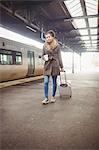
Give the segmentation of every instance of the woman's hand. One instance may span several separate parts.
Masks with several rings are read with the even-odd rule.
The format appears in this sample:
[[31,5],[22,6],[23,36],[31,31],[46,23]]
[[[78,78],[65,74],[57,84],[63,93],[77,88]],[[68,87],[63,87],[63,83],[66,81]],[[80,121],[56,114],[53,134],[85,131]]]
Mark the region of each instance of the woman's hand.
[[61,68],[60,70],[61,72],[65,72],[64,68]]
[[48,61],[48,55],[47,54],[43,56],[43,60],[46,61]]

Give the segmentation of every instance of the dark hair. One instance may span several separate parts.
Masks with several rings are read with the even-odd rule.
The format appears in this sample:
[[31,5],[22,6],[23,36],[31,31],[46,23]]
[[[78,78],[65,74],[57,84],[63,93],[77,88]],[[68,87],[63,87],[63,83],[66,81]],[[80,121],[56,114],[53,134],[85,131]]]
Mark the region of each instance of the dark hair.
[[53,37],[55,37],[55,32],[52,30],[50,30],[46,32],[45,35],[49,34]]

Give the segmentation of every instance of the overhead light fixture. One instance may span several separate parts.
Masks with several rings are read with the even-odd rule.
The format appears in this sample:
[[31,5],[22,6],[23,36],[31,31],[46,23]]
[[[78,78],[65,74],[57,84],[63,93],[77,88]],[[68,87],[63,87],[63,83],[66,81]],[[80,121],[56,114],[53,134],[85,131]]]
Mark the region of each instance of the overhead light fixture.
[[36,30],[29,26],[26,26],[26,28],[27,28],[34,32],[38,32]]

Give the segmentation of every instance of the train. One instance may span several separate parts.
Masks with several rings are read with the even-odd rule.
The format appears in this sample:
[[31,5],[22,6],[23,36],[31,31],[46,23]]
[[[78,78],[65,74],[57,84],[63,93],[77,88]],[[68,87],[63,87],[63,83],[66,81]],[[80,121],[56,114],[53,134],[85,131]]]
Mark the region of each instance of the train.
[[[40,42],[33,39],[31,39],[27,37],[25,37],[6,28],[0,27],[0,83],[24,78],[31,77],[39,76],[43,75],[43,70],[44,62],[41,56],[42,56],[42,51],[44,42]],[[67,72],[71,73],[72,71],[72,66],[73,62],[72,57],[72,53],[70,52],[62,52],[62,55],[64,67],[66,71]],[[77,67],[78,69],[78,64]],[[76,63],[75,64],[76,66]]]
[[0,38],[0,82],[4,82],[19,79],[29,77],[35,76],[39,76],[43,74],[43,67],[44,63],[42,59],[41,58],[42,52],[42,48],[39,48],[35,46],[31,45],[29,45],[12,40],[7,38],[1,37]]

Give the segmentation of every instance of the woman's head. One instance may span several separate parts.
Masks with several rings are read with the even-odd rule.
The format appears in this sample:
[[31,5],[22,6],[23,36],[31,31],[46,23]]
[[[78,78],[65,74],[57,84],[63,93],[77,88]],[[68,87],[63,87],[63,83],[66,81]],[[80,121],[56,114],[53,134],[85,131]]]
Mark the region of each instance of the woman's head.
[[55,32],[52,30],[50,30],[45,33],[46,42],[49,43],[50,43],[54,40],[55,36]]

